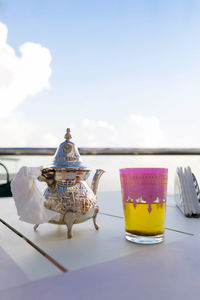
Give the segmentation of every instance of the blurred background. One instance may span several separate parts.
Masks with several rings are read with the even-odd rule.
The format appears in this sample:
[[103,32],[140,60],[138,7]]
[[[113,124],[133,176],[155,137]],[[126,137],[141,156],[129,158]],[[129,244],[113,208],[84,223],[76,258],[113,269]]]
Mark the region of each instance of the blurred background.
[[[199,113],[200,109],[200,39],[200,2],[196,0],[143,0],[139,1],[133,0],[118,1],[110,0],[94,1],[40,0],[0,0],[0,147],[57,147],[62,140],[67,127],[71,127],[73,140],[78,147],[146,147],[161,148],[165,147],[190,148],[200,147],[199,131],[200,125]],[[173,182],[177,165],[191,166],[198,178],[200,156],[115,156],[111,157],[101,156],[89,157],[84,155],[83,160],[93,170],[100,167],[107,170],[101,188],[108,190],[119,189],[119,167],[168,167],[170,176],[169,193],[173,193]],[[15,173],[21,165],[44,165],[50,157],[1,157],[0,161],[5,162],[10,173]]]

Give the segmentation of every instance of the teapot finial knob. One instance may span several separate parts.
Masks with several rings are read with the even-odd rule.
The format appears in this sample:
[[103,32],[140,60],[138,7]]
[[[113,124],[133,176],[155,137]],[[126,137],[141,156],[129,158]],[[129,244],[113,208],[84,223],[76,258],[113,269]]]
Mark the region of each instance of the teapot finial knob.
[[65,138],[68,143],[72,137],[71,135],[71,131],[70,128],[67,128],[66,133],[64,137]]

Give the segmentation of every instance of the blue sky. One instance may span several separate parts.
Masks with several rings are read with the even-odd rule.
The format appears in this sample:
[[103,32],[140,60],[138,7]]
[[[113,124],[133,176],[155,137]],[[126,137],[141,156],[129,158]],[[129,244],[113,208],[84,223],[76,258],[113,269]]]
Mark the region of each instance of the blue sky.
[[[31,95],[28,90],[19,102],[10,109],[9,114],[2,117],[4,124],[10,124],[10,119],[15,121],[1,132],[1,146],[41,146],[57,146],[57,140],[62,139],[66,127],[72,127],[72,135],[79,146],[180,147],[200,147],[199,135],[200,121],[199,115],[200,105],[200,38],[200,2],[191,0],[185,1],[161,1],[155,0],[133,1],[28,1],[0,0],[0,21],[8,28],[7,43],[15,51],[16,59],[22,56],[19,47],[27,42],[38,44],[48,49],[52,60],[49,65],[52,71],[51,75],[46,75],[44,85],[34,89]],[[13,140],[7,138],[14,130],[16,132]],[[38,63],[37,70],[38,74],[43,74]],[[2,96],[0,102],[5,103]],[[48,63],[42,67],[47,68]]]

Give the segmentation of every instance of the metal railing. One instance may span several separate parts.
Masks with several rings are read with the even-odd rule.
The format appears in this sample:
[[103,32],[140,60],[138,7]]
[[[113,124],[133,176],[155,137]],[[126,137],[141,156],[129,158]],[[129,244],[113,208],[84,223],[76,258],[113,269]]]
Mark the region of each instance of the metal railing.
[[[200,148],[115,148],[109,147],[111,148],[78,148],[81,155],[200,155]],[[0,148],[0,156],[17,155],[52,155],[56,152],[56,148]]]

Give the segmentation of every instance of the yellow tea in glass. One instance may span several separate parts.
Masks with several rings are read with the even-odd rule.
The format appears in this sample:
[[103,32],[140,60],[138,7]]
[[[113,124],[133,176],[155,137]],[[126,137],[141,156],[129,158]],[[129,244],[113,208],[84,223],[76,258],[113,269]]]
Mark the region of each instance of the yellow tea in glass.
[[162,242],[164,238],[165,214],[166,204],[167,188],[168,170],[164,168],[129,168],[125,169],[120,169],[120,174],[121,188],[123,201],[124,217],[125,223],[126,239],[133,242],[140,243],[149,244]]

